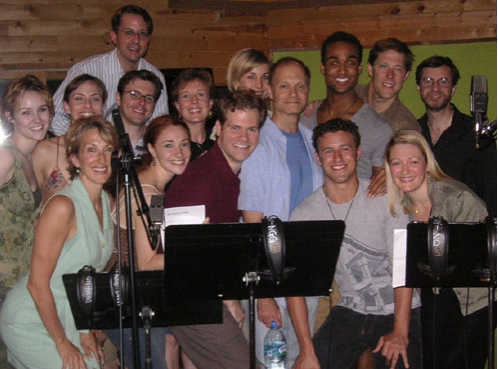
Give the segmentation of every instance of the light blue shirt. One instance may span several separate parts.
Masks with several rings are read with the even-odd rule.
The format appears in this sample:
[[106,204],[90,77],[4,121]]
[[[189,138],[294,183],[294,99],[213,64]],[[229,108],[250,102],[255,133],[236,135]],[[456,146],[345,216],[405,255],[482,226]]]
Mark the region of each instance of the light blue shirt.
[[[113,51],[88,58],[76,64],[68,70],[66,77],[53,96],[55,111],[55,115],[52,121],[51,130],[55,135],[59,136],[65,134],[70,125],[70,117],[65,112],[63,106],[63,98],[64,92],[68,84],[77,76],[87,73],[98,78],[103,82],[107,89],[108,97],[104,107],[104,118],[112,122],[112,110],[117,108],[116,99],[117,88],[119,80],[125,73],[118,59],[116,48]],[[154,112],[149,122],[154,118],[161,115],[168,114],[169,110],[165,79],[161,71],[143,58],[139,60],[138,70],[144,69],[153,72],[161,81],[163,85],[163,90],[155,106]]]
[[[266,216],[276,215],[283,221],[287,221],[290,216],[291,190],[291,174],[287,162],[287,140],[285,136],[271,119],[267,119],[261,130],[258,146],[248,159],[243,162],[240,175],[241,185],[238,206],[239,210],[261,212]],[[299,123],[299,130],[304,140],[309,157],[312,176],[312,190],[308,195],[322,185],[323,181],[322,171],[314,157],[314,149],[312,143],[312,131]]]

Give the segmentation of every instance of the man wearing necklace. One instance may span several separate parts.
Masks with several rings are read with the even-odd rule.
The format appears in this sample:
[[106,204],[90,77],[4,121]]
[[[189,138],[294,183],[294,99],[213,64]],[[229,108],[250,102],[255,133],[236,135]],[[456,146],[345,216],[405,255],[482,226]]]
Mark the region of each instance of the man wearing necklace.
[[486,202],[488,212],[490,216],[496,217],[497,191],[497,161],[496,140],[480,150],[476,149],[476,136],[472,117],[462,113],[451,102],[452,97],[455,93],[460,75],[458,70],[451,59],[443,56],[433,56],[421,62],[416,71],[416,81],[418,90],[427,112],[418,120],[423,135],[429,144],[439,165],[444,172],[453,178],[464,183]]
[[328,368],[349,369],[366,349],[373,350],[377,367],[403,368],[407,367],[418,368],[422,367],[419,297],[412,289],[402,287],[392,288],[393,230],[405,228],[409,220],[401,210],[396,218],[390,214],[387,196],[369,198],[366,193],[368,182],[357,175],[357,164],[362,154],[358,127],[353,122],[335,118],[315,127],[313,135],[313,144],[316,151],[315,156],[324,173],[324,184],[297,207],[291,216],[291,221],[310,220],[343,220],[347,225],[334,277],[339,287],[341,298],[337,304],[330,309],[329,317],[312,338],[308,324],[308,313],[303,296],[287,298],[287,306],[299,341],[300,351],[294,369]]
[[[269,78],[270,85],[269,96],[273,106],[271,118],[267,119],[262,129],[259,144],[253,154],[242,164],[241,179],[241,189],[238,206],[242,213],[245,222],[260,222],[264,216],[276,215],[283,221],[287,220],[295,207],[322,184],[322,173],[314,159],[314,151],[311,140],[312,132],[300,123],[300,115],[306,106],[309,92],[310,78],[310,71],[300,60],[293,58],[282,58],[270,67]],[[276,322],[278,326],[283,328],[287,341],[288,364],[290,368],[297,355],[298,346],[285,305],[285,299],[258,299],[258,320],[256,324],[256,356],[263,363],[263,339],[272,321]],[[316,303],[318,299],[308,299],[310,304]]]
[[303,116],[302,122],[311,129],[320,124],[331,119],[336,118],[351,120],[357,124],[363,139],[363,156],[358,163],[358,174],[360,178],[373,179],[368,189],[370,196],[385,194],[385,172],[383,168],[383,161],[384,149],[393,133],[390,124],[383,118],[369,105],[363,102],[355,91],[362,68],[361,64],[363,48],[359,40],[353,35],[339,30],[330,36],[322,43],[320,69],[325,79],[327,96],[313,112],[310,117]]

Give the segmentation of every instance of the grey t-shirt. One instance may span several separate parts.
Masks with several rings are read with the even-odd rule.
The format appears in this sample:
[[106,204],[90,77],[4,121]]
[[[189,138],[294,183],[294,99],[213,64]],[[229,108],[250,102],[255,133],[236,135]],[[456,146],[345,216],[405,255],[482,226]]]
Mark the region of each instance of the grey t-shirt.
[[[361,138],[362,155],[358,163],[357,173],[360,178],[370,179],[372,175],[372,167],[384,167],[384,152],[387,145],[393,134],[393,131],[390,124],[383,118],[368,104],[365,102],[358,112],[350,119],[357,124]],[[308,128],[313,129],[317,124],[317,107],[313,112],[311,117],[302,116],[301,121]]]
[[[349,204],[337,205],[332,203],[326,199],[322,188],[318,189],[298,206],[291,216],[290,220],[344,220],[346,224],[345,236],[343,240],[334,278],[338,285],[341,298],[338,304],[363,314],[385,315],[394,314],[394,293],[392,285],[393,239],[394,229],[405,229],[409,221],[408,217],[400,210],[396,218],[391,215],[389,211],[387,195],[371,199],[367,197],[366,192],[368,181],[360,179],[359,187],[353,200]],[[420,306],[420,300],[418,294],[414,293],[412,308]]]

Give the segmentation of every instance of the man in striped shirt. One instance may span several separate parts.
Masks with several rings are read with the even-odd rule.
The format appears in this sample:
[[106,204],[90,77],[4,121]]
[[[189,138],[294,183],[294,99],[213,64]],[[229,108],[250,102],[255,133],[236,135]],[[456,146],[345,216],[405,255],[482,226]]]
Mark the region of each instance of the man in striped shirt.
[[[68,83],[77,76],[86,73],[97,77],[103,81],[107,88],[109,96],[104,108],[104,117],[112,122],[111,112],[116,106],[116,93],[119,79],[128,71],[144,69],[152,72],[161,80],[162,84],[166,86],[164,77],[160,71],[150,63],[146,61],[143,57],[147,52],[150,42],[153,29],[152,19],[146,10],[134,5],[127,5],[117,10],[111,20],[112,29],[110,33],[111,42],[115,45],[115,49],[107,53],[88,58],[76,64],[70,68],[65,79],[59,87],[54,96],[55,114],[52,123],[51,131],[58,136],[66,132],[70,124],[70,118],[63,110],[63,93]],[[151,118],[169,113],[166,90],[161,95],[156,103],[155,109]]]

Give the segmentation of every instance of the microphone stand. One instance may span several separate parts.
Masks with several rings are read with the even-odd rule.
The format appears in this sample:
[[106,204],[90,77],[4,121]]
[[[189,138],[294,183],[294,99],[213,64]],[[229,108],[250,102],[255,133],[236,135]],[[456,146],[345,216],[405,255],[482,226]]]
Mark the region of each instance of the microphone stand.
[[[146,230],[151,247],[154,251],[157,243],[157,234],[151,235],[151,231],[155,229],[150,217],[150,208],[146,201],[134,163],[135,160],[134,153],[129,136],[126,132],[120,115],[117,108],[112,111],[113,120],[119,135],[120,143],[123,153],[119,161],[123,176],[124,195],[126,216],[128,248],[130,275],[130,290],[131,304],[132,326],[132,336],[134,355],[134,368],[141,368],[140,363],[138,325],[137,320],[138,316],[136,302],[135,265],[135,249],[133,233],[131,197],[131,189],[133,185],[135,199],[137,200],[138,214],[146,218],[144,221]],[[146,351],[147,355],[146,362],[146,368],[151,369],[152,365],[150,354],[150,317],[153,316],[148,310],[146,315],[142,310],[139,316],[147,317],[146,326]],[[119,214],[120,204],[119,192],[116,195],[116,209]],[[122,313],[122,305],[120,305],[120,317]],[[122,262],[119,257],[118,262],[120,266]],[[121,347],[123,339],[121,330]],[[117,176],[119,183],[119,170]],[[121,273],[118,278],[122,278]],[[118,230],[120,225],[118,222]]]

